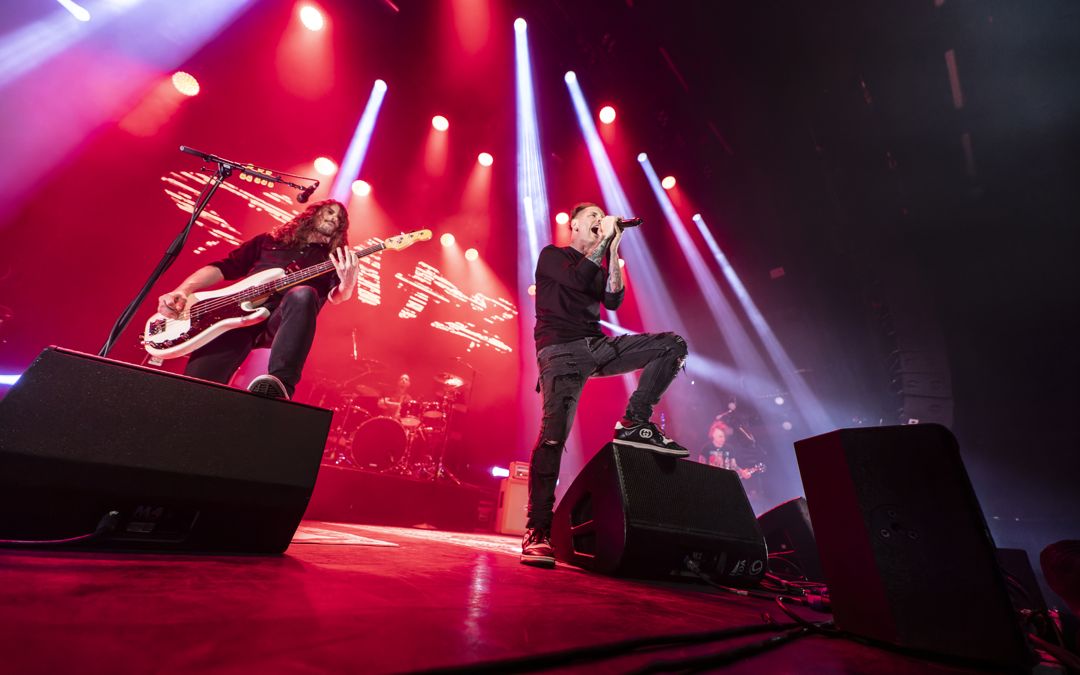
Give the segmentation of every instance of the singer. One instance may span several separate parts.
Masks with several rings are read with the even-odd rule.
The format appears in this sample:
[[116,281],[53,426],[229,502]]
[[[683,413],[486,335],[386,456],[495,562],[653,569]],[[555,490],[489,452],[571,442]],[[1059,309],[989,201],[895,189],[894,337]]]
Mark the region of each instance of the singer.
[[684,364],[688,351],[685,339],[673,333],[639,334],[608,337],[599,328],[600,304],[612,311],[619,307],[625,293],[618,252],[624,231],[616,217],[607,215],[593,202],[575,205],[570,219],[571,242],[569,247],[546,246],[540,253],[535,273],[536,289],[536,323],[534,332],[539,370],[537,389],[543,400],[543,415],[538,439],[533,449],[530,463],[528,519],[520,560],[524,564],[546,567],[555,566],[550,537],[556,483],[564,447],[585,381],[590,377],[605,377],[643,369],[636,392],[632,394],[622,419],[615,423],[613,442],[676,457],[688,457],[688,450],[665,436],[650,420],[654,407]]
[[226,332],[190,355],[184,374],[226,384],[253,348],[270,346],[268,373],[255,378],[248,387],[249,391],[267,397],[288,399],[292,396],[314,339],[317,315],[324,303],[338,304],[349,299],[355,287],[359,269],[356,254],[347,246],[348,214],[343,204],[333,199],[314,203],[291,221],[277,226],[268,234],[260,234],[245,242],[223,259],[196,270],[173,291],[160,296],[157,311],[169,318],[176,318],[183,309],[188,295],[226,280],[236,280],[266,269],[310,266],[331,259],[338,276],[325,275],[306,281],[270,298],[263,306],[272,310],[269,318],[262,323]]

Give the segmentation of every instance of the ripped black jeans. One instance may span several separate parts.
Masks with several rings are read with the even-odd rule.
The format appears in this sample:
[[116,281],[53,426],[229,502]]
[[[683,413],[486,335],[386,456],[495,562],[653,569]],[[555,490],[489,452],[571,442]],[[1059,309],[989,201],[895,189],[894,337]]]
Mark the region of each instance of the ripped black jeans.
[[658,333],[584,338],[572,342],[547,346],[538,352],[539,388],[543,398],[543,414],[539,437],[533,450],[530,463],[528,520],[527,527],[551,529],[555,491],[564,445],[569,433],[584,384],[589,377],[606,377],[643,369],[636,391],[631,395],[625,414],[628,419],[643,422],[650,419],[654,407],[677,374],[687,356],[687,345],[683,338],[673,333]]

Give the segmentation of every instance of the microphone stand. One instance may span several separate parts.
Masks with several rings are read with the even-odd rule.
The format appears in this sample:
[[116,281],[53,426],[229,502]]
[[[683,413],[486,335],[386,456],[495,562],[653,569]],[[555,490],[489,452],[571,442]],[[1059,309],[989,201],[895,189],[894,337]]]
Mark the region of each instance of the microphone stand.
[[220,185],[235,171],[275,183],[281,183],[302,191],[305,187],[288,181],[281,176],[258,171],[229,160],[184,146],[180,146],[180,150],[216,164],[217,168],[213,177],[204,187],[197,200],[188,222],[170,245],[162,258],[134,299],[126,307],[116,321],[105,343],[97,354],[103,357],[107,356],[153,286],[164,272],[173,264],[181,251],[195,223]]

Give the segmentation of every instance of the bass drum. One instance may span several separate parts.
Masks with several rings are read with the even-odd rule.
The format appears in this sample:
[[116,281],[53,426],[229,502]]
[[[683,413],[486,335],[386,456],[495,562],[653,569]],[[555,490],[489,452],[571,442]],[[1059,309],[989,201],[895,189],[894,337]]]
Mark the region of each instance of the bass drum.
[[383,471],[388,469],[404,455],[407,440],[405,431],[398,421],[390,417],[374,417],[362,423],[353,436],[351,448],[351,459],[357,468]]

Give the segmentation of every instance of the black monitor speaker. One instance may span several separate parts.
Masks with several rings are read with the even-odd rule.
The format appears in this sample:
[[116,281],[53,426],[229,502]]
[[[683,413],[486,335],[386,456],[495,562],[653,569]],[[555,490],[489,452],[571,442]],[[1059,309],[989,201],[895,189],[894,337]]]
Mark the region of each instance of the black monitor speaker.
[[0,539],[36,542],[69,539],[104,530],[80,543],[95,548],[238,553],[281,553],[289,544],[313,490],[331,418],[329,411],[297,403],[259,397],[233,388],[54,347],[44,350],[0,402]]
[[1019,667],[1031,660],[996,559],[995,548],[978,501],[963,464],[956,439],[945,427],[935,424],[843,429],[794,443],[823,571],[829,590],[837,628],[881,642],[1002,667]]
[[767,558],[765,544],[741,482],[735,472],[657,454],[644,449],[608,444],[588,462],[563,496],[556,510],[552,530],[552,541],[557,559],[594,571],[627,576],[662,578],[694,576],[687,562],[722,584],[745,586],[757,584],[765,574]]

